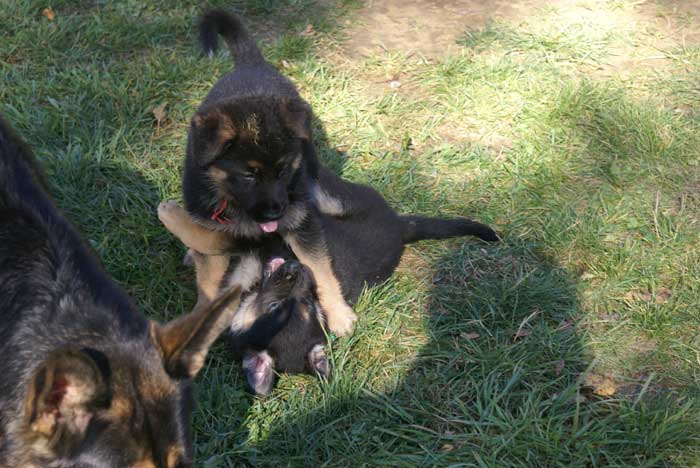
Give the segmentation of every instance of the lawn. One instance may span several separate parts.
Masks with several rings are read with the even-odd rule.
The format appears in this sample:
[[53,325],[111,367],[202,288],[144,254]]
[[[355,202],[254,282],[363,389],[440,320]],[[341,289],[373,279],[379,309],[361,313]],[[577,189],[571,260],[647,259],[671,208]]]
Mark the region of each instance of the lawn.
[[[218,346],[197,381],[199,406],[194,417],[197,466],[700,466],[700,46],[699,2],[603,0],[525,1],[519,11],[483,11],[491,2],[476,0],[481,16],[450,35],[441,54],[411,50],[411,30],[404,31],[403,47],[371,47],[362,53],[358,41],[393,34],[393,26],[372,30],[374,2],[327,0],[240,0],[216,4],[236,7],[260,41],[267,58],[293,79],[318,116],[316,140],[324,161],[345,178],[374,186],[400,211],[427,214],[466,215],[494,225],[504,238],[498,246],[465,239],[411,245],[393,279],[363,295],[356,307],[360,319],[354,335],[333,341],[334,377],[327,383],[307,376],[284,377],[266,400],[250,396],[238,368]],[[4,1],[0,3],[0,111],[23,134],[45,165],[57,202],[90,241],[108,269],[150,317],[164,319],[187,312],[195,300],[193,273],[181,264],[183,247],[159,225],[155,209],[160,199],[181,199],[180,174],[190,116],[213,83],[232,65],[226,50],[209,59],[197,48],[196,18],[202,9],[197,1]],[[415,9],[424,21],[435,12],[410,0]]]

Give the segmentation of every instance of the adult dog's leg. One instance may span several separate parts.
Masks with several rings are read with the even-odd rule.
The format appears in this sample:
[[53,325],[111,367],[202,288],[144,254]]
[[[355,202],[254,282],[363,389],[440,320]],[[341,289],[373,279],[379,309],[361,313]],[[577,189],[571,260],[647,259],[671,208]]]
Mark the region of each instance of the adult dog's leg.
[[[299,260],[311,270],[316,280],[319,299],[322,308],[325,312],[330,330],[340,336],[352,332],[357,316],[344,299],[341,286],[332,269],[330,257],[327,252],[322,238],[315,236],[317,240],[311,247],[306,242],[302,242],[299,234],[291,233],[284,237],[286,241]],[[306,237],[301,237],[306,240]]]
[[225,253],[230,246],[230,241],[225,233],[208,229],[196,223],[190,216],[188,212],[173,201],[161,202],[158,207],[158,217],[163,224],[170,232],[181,240],[185,246],[198,252],[207,255],[220,255]]

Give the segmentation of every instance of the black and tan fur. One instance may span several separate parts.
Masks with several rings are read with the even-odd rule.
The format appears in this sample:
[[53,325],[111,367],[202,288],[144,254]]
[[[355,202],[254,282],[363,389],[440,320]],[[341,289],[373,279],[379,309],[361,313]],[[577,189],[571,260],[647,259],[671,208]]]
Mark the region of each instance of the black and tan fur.
[[[188,211],[203,229],[227,233],[229,241],[250,240],[263,242],[272,234],[280,236],[299,260],[312,271],[317,283],[317,292],[330,329],[339,335],[352,331],[356,316],[344,298],[358,293],[343,288],[342,284],[356,284],[338,276],[351,269],[337,263],[345,258],[336,251],[348,243],[365,245],[365,233],[354,230],[358,220],[367,213],[371,218],[388,212],[395,225],[379,243],[389,245],[389,260],[379,260],[377,268],[369,256],[359,261],[361,278],[386,277],[395,267],[404,241],[401,236],[409,231],[412,221],[398,217],[373,189],[342,181],[318,163],[312,139],[310,107],[299,95],[292,83],[266,62],[238,18],[224,11],[216,10],[204,14],[200,27],[202,42],[206,51],[216,50],[217,34],[223,35],[237,66],[216,83],[193,117],[190,129],[183,181],[185,204]],[[491,241],[497,237],[488,227],[467,220],[441,221],[441,228],[430,232],[429,238],[472,234]],[[348,220],[343,225],[344,232],[328,233],[336,227],[332,219]],[[193,236],[195,251],[210,252],[217,249],[200,249],[195,246],[197,236]],[[358,226],[374,225],[370,222]]]
[[210,346],[224,328],[230,324],[240,296],[240,287],[166,324],[148,321],[119,286],[108,276],[77,233],[55,207],[43,188],[33,155],[4,121],[0,121],[0,355],[0,467],[45,468],[182,468],[191,466],[192,453],[189,416],[192,407],[191,382],[201,367]]
[[[265,395],[271,391],[278,373],[309,373],[327,377],[330,371],[325,352],[325,316],[319,304],[315,280],[310,270],[297,261],[290,249],[277,235],[266,236],[265,241],[241,241],[227,249],[227,253],[219,255],[204,255],[190,248],[186,257],[195,267],[199,306],[204,306],[233,282],[242,285],[245,289],[239,309],[226,334],[230,348],[242,362],[244,374],[251,388],[256,394]],[[163,202],[158,208],[158,215],[164,225],[188,246],[209,247],[206,243],[216,238],[229,239],[217,231],[203,231],[201,226],[194,222],[188,213],[174,202]],[[269,267],[275,258],[283,265],[272,271]]]
[[[445,219],[398,215],[377,192],[369,187],[346,182],[321,170],[318,187],[327,187],[345,207],[343,216],[332,216],[322,213],[312,204],[307,208],[314,212],[322,227],[327,244],[328,263],[331,270],[328,274],[338,281],[345,300],[354,304],[364,287],[378,284],[391,276],[399,262],[405,245],[425,239],[441,239],[469,234],[474,234],[486,240],[498,240],[495,232],[485,225],[466,219]],[[182,208],[174,202],[160,203],[158,212],[161,222],[190,249],[194,251],[198,287],[200,291],[207,289],[212,296],[235,277],[238,282],[243,275],[248,281],[243,285],[251,292],[242,301],[242,309],[230,327],[234,338],[241,337],[258,321],[266,321],[267,310],[253,299],[259,295],[261,289],[268,290],[275,288],[274,284],[259,283],[266,265],[273,255],[307,264],[297,253],[294,243],[277,235],[268,235],[256,241],[233,239],[226,232],[204,229]],[[300,327],[291,332],[283,328],[264,327],[270,340],[277,333],[284,331],[286,348],[279,347],[261,358],[267,366],[264,375],[261,371],[253,380],[247,371],[248,379],[254,389],[256,381],[276,370],[303,369],[306,363],[317,362],[310,355],[311,351],[322,352],[325,341],[310,340],[308,329],[315,330],[329,318],[322,301],[313,308],[321,313],[304,322],[307,329]],[[277,361],[284,359],[286,368],[277,367]],[[319,373],[318,366],[311,366],[311,372]],[[313,298],[313,289],[304,293]],[[296,366],[289,365],[289,361],[296,361]],[[244,339],[239,347],[247,346]],[[254,354],[251,348],[247,354]]]

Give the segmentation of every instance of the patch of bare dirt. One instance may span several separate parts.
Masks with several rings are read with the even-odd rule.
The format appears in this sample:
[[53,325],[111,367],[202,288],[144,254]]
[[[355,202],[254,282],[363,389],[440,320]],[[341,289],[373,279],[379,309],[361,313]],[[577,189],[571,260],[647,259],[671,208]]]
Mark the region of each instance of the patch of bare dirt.
[[410,54],[414,53],[428,57],[442,56],[456,46],[456,41],[469,28],[477,29],[483,27],[492,19],[521,17],[546,2],[539,0],[527,0],[516,2],[501,0],[375,0],[369,2],[359,16],[359,24],[348,31],[351,38],[345,46],[345,51],[351,56],[360,57],[369,56],[383,50]]
[[612,69],[627,70],[631,66],[653,67],[664,55],[653,49],[675,45],[681,46],[700,43],[700,0],[671,1],[667,0],[620,3],[618,8],[614,3],[598,0],[525,0],[517,1],[495,0],[372,0],[364,7],[347,31],[350,38],[343,48],[347,56],[353,58],[363,58],[385,51],[420,55],[428,58],[444,56],[457,47],[456,41],[468,30],[477,30],[483,28],[491,21],[507,21],[516,25],[544,12],[550,12],[561,19],[562,27],[584,21],[593,21],[602,28],[623,33],[628,30],[642,32],[649,37],[649,49],[635,54],[633,46],[613,49]]

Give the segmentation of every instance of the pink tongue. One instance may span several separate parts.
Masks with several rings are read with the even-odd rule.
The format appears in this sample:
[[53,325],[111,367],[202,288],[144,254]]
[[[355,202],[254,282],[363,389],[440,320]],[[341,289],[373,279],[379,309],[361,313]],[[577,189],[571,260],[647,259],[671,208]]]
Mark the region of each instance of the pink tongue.
[[262,223],[260,225],[261,229],[266,233],[268,233],[275,232],[278,228],[278,221],[268,221],[270,222]]
[[273,257],[268,263],[266,267],[266,270],[270,273],[272,273],[276,271],[279,267],[285,263],[284,259],[280,257]]

